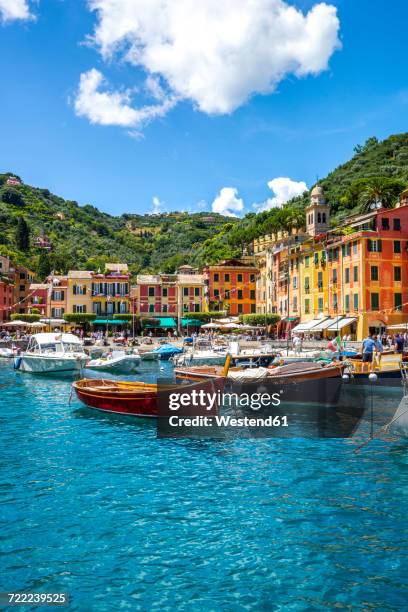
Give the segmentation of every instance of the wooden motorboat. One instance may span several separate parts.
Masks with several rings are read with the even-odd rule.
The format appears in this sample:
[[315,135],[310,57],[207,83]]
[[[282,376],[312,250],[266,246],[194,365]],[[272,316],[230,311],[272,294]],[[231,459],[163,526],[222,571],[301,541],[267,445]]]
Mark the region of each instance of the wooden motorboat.
[[[230,368],[227,375],[229,380],[233,382],[246,383],[253,383],[261,381],[285,384],[292,383],[299,383],[314,380],[321,380],[331,378],[341,377],[344,369],[344,364],[340,362],[332,362],[328,364],[320,362],[299,362],[281,366],[271,366],[267,368],[261,368],[245,369],[237,367]],[[224,369],[218,366],[199,366],[201,367],[179,368],[175,368],[175,373],[177,380],[186,380],[193,381],[205,378],[210,379],[225,376]]]
[[73,388],[81,402],[88,406],[105,412],[140,417],[159,417],[159,395],[165,402],[166,396],[177,389],[184,393],[188,393],[195,389],[214,393],[223,390],[225,378],[215,376],[214,380],[199,378],[195,385],[177,385],[161,386],[140,382],[119,381],[102,379],[83,379],[73,383]]
[[385,386],[392,386],[396,387],[401,385],[402,381],[402,371],[406,369],[407,365],[403,360],[402,354],[388,353],[375,353],[372,362],[366,362],[356,359],[350,359],[345,362],[346,366],[345,371],[349,374],[351,379],[358,384],[371,384],[372,379],[368,378],[371,373],[375,373],[377,377],[376,381],[376,385]]

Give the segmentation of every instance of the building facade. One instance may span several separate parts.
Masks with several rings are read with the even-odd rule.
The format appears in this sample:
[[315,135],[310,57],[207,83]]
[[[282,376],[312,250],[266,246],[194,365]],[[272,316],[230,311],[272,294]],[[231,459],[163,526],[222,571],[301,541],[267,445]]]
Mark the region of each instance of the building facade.
[[244,262],[236,259],[231,259],[204,268],[203,273],[205,281],[208,310],[213,311],[226,311],[227,315],[236,316],[242,314],[247,314],[256,313],[256,296],[258,268],[249,263]]
[[130,296],[130,277],[127,264],[106,264],[104,273],[97,272],[92,274],[92,313],[98,316],[106,317],[110,317],[115,314],[126,314],[130,312],[129,308]]

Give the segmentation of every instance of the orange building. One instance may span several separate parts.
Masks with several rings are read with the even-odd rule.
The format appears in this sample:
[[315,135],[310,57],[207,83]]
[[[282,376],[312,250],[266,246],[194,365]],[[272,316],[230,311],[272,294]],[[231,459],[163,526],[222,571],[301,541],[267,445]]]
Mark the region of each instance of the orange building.
[[256,278],[259,270],[254,266],[237,259],[230,259],[211,266],[206,266],[203,270],[206,286],[206,295],[209,311],[221,311],[225,310],[230,315],[249,314],[256,313]]

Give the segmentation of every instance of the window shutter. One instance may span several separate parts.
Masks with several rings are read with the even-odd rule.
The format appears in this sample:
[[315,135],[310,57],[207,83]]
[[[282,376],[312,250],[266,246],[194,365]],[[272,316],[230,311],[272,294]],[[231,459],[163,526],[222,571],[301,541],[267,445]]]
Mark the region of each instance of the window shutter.
[[367,241],[367,249],[370,253],[372,250],[372,241],[373,240],[369,239]]
[[65,297],[64,291],[61,291],[61,301],[64,301]]
[[86,305],[83,305],[83,313],[86,313]]
[[380,239],[379,238],[377,242],[378,246],[378,252],[381,252],[382,250],[382,240]]
[[86,285],[83,285],[82,289],[83,291],[83,295],[86,295],[86,288],[87,290]]

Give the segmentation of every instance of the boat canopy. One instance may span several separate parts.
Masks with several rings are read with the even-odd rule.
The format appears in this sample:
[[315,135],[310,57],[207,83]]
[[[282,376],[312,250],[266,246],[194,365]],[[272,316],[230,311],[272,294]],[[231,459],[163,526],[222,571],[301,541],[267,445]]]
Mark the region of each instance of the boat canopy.
[[82,342],[78,337],[73,334],[67,333],[38,333],[33,336],[33,340],[34,338],[40,346],[48,344],[61,343],[59,342],[82,345]]
[[330,325],[327,329],[330,331],[334,331],[341,330],[351,324],[357,320],[355,317],[346,317],[337,321],[333,324]]

